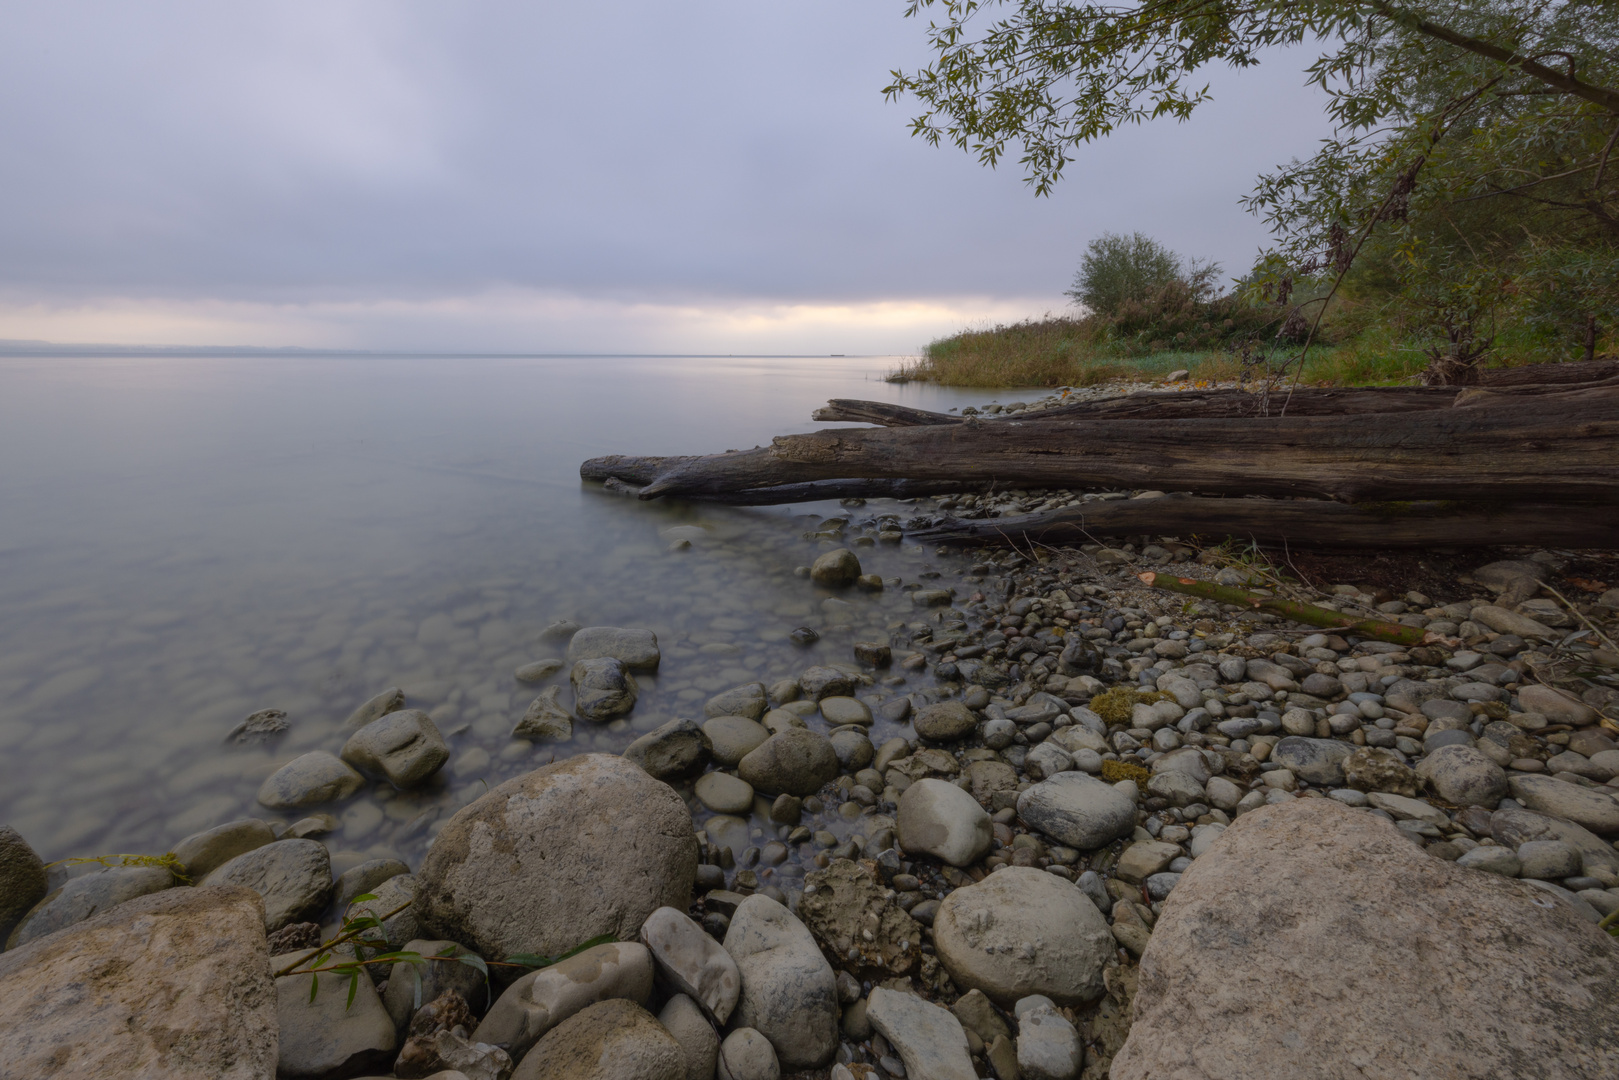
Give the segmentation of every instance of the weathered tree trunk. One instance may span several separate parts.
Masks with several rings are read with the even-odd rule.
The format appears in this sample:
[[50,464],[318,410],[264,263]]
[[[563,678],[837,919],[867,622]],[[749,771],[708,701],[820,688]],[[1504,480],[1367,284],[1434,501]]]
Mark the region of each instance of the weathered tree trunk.
[[[1237,389],[1173,392],[1144,391],[1102,401],[1080,402],[1006,416],[979,416],[979,423],[1006,423],[1068,421],[1086,419],[1177,419],[1261,417],[1265,407],[1270,415],[1280,415],[1285,403],[1287,417],[1416,412],[1459,407],[1480,401],[1479,394],[1526,396],[1619,386],[1619,376],[1573,385],[1564,383],[1534,384],[1486,382],[1464,391],[1452,386],[1328,388],[1298,388],[1289,399],[1286,390],[1275,391],[1266,404],[1252,391]],[[813,413],[813,420],[824,422],[865,423],[888,427],[906,427],[962,424],[969,418],[886,403],[835,398]]]
[[646,485],[639,497],[704,497],[744,490],[849,478],[992,482],[1005,486],[1052,488],[1154,488],[1218,494],[1329,498],[1347,501],[1420,500],[1612,504],[1619,501],[1619,387],[1479,402],[1475,407],[1358,415],[1191,419],[1159,423],[1112,419],[1026,423],[966,423],[901,428],[841,429],[777,437],[770,446],[728,454],[676,459],[615,458],[587,461],[580,471],[589,479],[611,476]]
[[955,546],[1009,546],[1081,544],[1118,536],[1153,535],[1224,537],[1300,547],[1366,547],[1493,546],[1513,544],[1551,544],[1570,547],[1607,547],[1619,542],[1619,505],[1575,507],[1533,503],[1513,505],[1426,501],[1356,505],[1320,500],[1223,499],[1173,495],[1155,499],[1097,501],[1048,512],[979,520],[955,520],[907,535],[917,542]]
[[[866,480],[851,479],[821,481],[733,491],[703,497],[707,501],[730,505],[775,505],[826,500],[891,498],[900,499],[967,492],[976,493],[990,489],[991,485],[984,482],[890,480]],[[609,475],[604,482],[605,489],[619,494],[639,496],[640,486]]]

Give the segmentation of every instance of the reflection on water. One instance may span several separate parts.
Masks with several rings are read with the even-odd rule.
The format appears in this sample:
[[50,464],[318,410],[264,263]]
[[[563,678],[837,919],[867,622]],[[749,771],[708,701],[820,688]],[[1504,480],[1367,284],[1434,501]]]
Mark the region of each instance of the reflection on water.
[[[493,784],[571,751],[623,748],[640,730],[699,710],[708,695],[741,682],[789,677],[812,663],[850,660],[849,644],[916,617],[900,594],[845,594],[849,608],[827,613],[815,588],[791,573],[818,549],[801,534],[836,505],[759,510],[635,502],[580,486],[577,463],[600,453],[691,453],[753,446],[780,432],[810,430],[809,411],[829,397],[867,397],[941,409],[983,396],[880,382],[891,359],[52,358],[0,360],[0,821],[17,827],[47,859],[113,852],[164,852],[185,834],[241,816],[275,817],[254,802],[259,783],[282,762],[311,749],[340,749],[347,713],[378,690],[398,684],[448,735],[453,755],[436,786],[406,795],[373,788],[335,808],[334,869],[386,854],[416,862],[439,821]],[[580,722],[572,744],[529,746],[509,733],[538,689],[514,681],[516,665],[560,652],[538,633],[556,618],[654,629],[665,657],[629,718],[603,728]],[[285,709],[291,730],[268,748],[226,747],[223,736],[250,711]],[[912,547],[860,547],[868,571],[912,580],[931,556]],[[787,637],[800,624],[822,629],[822,641],[803,649]]]

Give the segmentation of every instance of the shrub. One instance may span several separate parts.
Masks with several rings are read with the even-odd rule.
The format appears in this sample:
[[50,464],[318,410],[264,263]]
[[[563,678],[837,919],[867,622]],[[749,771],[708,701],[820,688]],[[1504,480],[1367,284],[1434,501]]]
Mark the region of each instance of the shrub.
[[1090,242],[1081,260],[1080,268],[1067,295],[1096,314],[1111,315],[1127,303],[1144,301],[1157,292],[1184,280],[1182,259],[1162,244],[1139,232],[1126,236],[1107,232]]

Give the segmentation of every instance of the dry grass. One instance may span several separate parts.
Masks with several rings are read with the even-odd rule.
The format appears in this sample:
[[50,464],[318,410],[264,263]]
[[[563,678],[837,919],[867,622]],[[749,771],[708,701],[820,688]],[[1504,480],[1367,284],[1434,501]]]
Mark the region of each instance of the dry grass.
[[1203,362],[1210,354],[1173,351],[1135,357],[1124,357],[1096,343],[1091,325],[1080,319],[1050,318],[963,332],[931,343],[920,357],[895,372],[898,377],[961,387],[1026,387],[1087,386],[1118,379],[1161,376]]

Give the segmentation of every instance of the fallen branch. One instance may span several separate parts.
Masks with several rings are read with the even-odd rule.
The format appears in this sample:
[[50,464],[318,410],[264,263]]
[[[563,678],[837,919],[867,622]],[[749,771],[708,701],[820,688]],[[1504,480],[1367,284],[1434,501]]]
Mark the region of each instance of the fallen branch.
[[1269,612],[1306,625],[1343,630],[1361,637],[1412,647],[1433,644],[1457,647],[1456,640],[1415,627],[1373,619],[1359,619],[1328,609],[1280,598],[1262,596],[1247,590],[1189,578],[1182,578],[1148,571],[1137,576],[1148,586],[1225,604]]
[[1228,537],[1265,544],[1326,548],[1536,545],[1580,548],[1611,546],[1619,535],[1619,505],[1573,508],[1546,504],[1476,504],[1447,501],[1347,504],[1323,500],[1271,500],[1171,495],[1155,499],[1099,500],[1039,513],[974,520],[953,520],[907,534],[911,540],[931,545],[970,546],[1034,542],[1051,545],[1080,544],[1111,536],[1164,535],[1215,538]]

